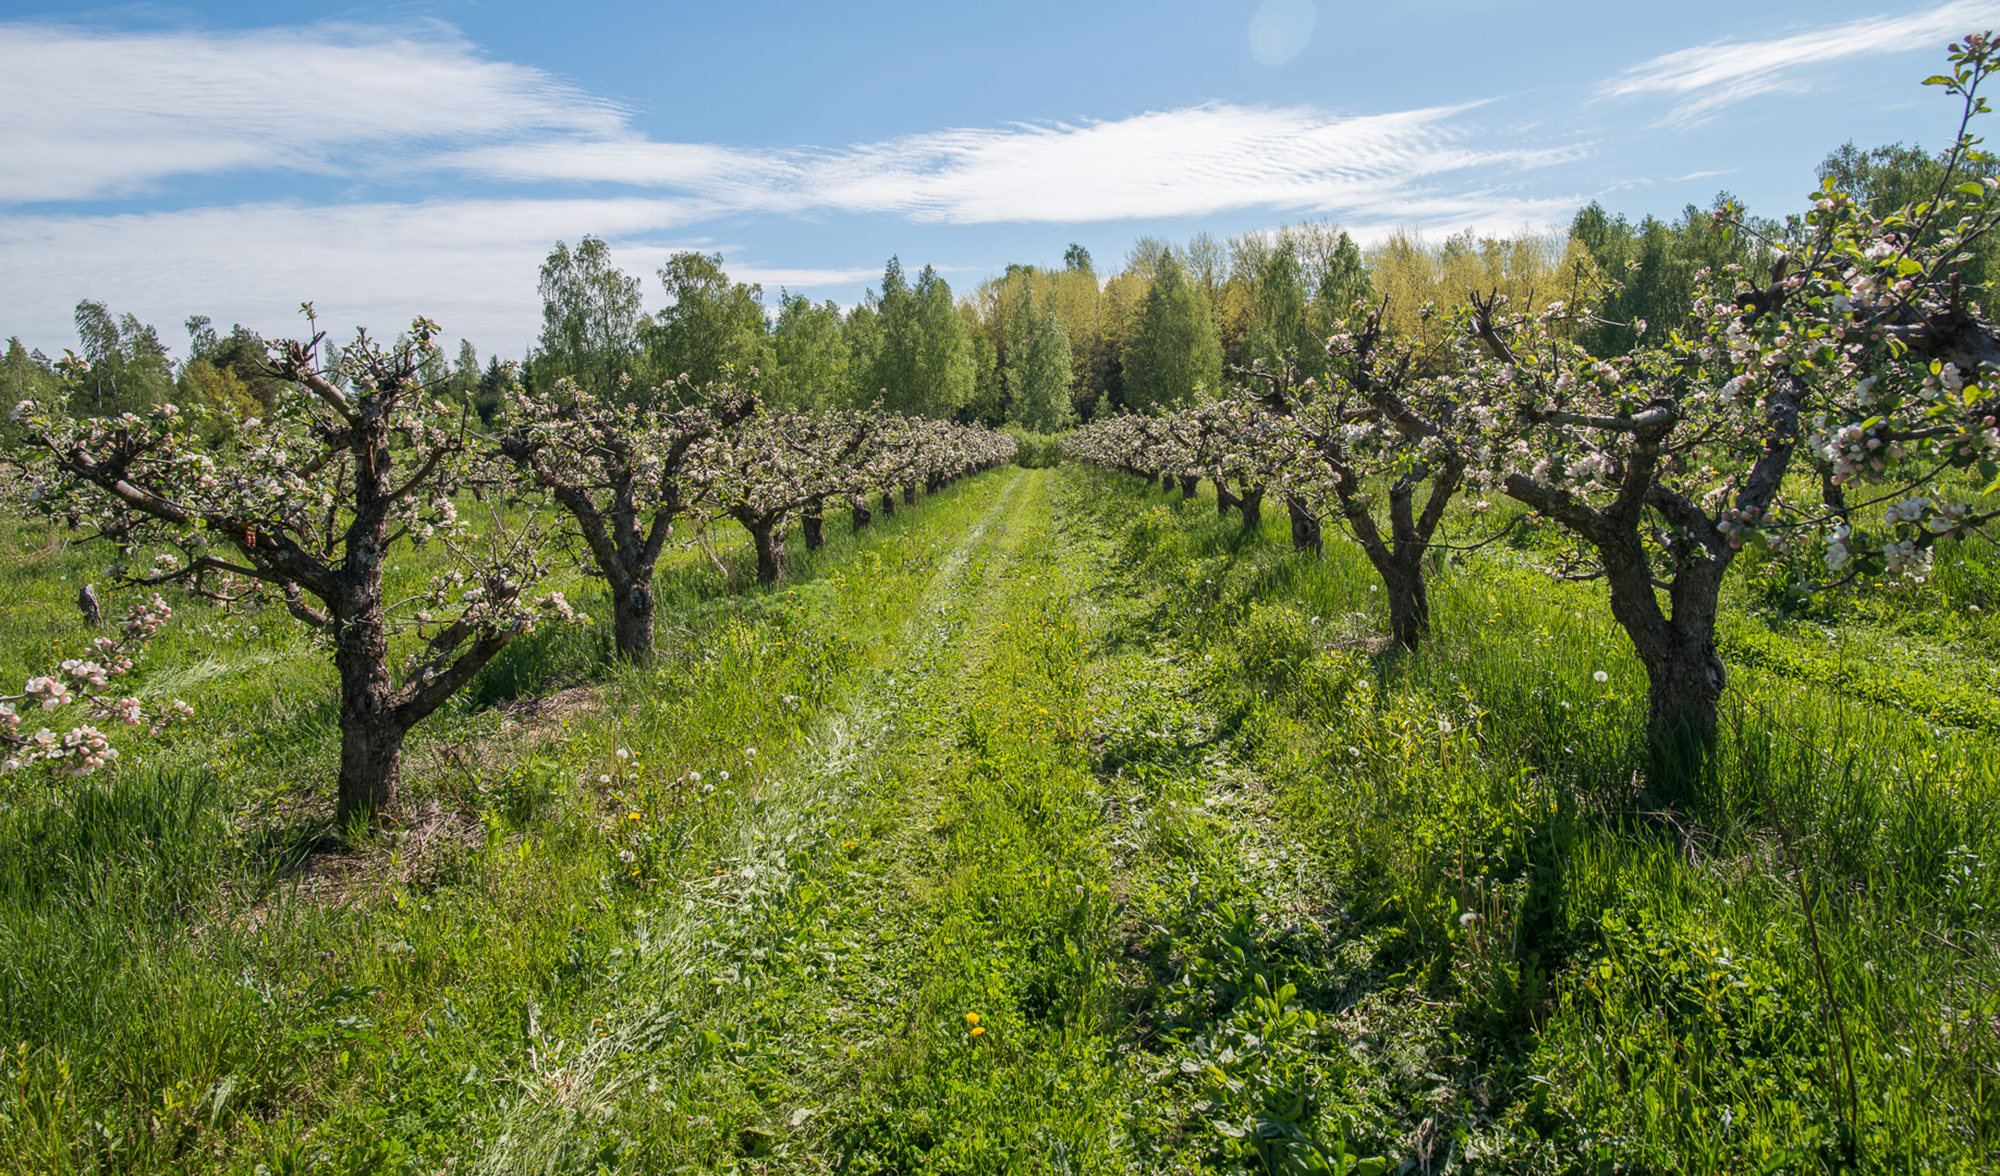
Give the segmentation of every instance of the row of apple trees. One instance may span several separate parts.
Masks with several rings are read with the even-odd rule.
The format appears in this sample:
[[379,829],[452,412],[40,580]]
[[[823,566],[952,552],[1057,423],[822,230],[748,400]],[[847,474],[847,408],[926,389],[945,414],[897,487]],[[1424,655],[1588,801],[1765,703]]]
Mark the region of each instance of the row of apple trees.
[[[1633,324],[1641,342],[1625,355],[1595,356],[1573,341],[1599,305],[1589,295],[1524,307],[1473,291],[1451,340],[1422,351],[1385,331],[1382,306],[1361,306],[1325,344],[1329,373],[1323,381],[1257,368],[1225,399],[1163,416],[1116,416],[1077,431],[1067,441],[1068,456],[1193,492],[1203,478],[1214,482],[1219,506],[1256,525],[1267,493],[1286,505],[1296,547],[1318,550],[1322,522],[1337,524],[1364,550],[1386,593],[1392,638],[1414,648],[1428,633],[1427,552],[1496,538],[1479,520],[1507,513],[1552,524],[1572,547],[1558,574],[1600,582],[1649,679],[1649,730],[1656,746],[1701,755],[1714,737],[1726,672],[1714,646],[1719,594],[1732,563],[1746,548],[1824,559],[1808,590],[1894,576],[1922,578],[1937,543],[1983,531],[2000,513],[2000,334],[1983,304],[1989,294],[1960,281],[1972,247],[2000,227],[2000,180],[1968,178],[1985,159],[1971,125],[1988,108],[1977,92],[1996,64],[1990,33],[1952,44],[1949,73],[1929,79],[1961,103],[1959,133],[1936,191],[1893,214],[1875,218],[1829,181],[1785,237],[1760,241],[1757,265],[1704,275],[1708,291],[1687,324]],[[1486,511],[1502,495],[1525,511]]]
[[[339,675],[341,744],[336,813],[342,824],[395,810],[405,736],[537,621],[575,622],[580,617],[560,592],[538,592],[552,560],[570,551],[608,584],[616,654],[640,662],[654,651],[654,574],[669,543],[726,519],[748,531],[762,583],[783,576],[788,534],[796,527],[808,549],[822,544],[827,511],[843,512],[856,528],[958,478],[1009,461],[1015,442],[986,428],[872,412],[779,413],[764,408],[747,380],[619,390],[616,400],[599,399],[567,383],[539,396],[515,388],[498,428],[486,433],[421,377],[437,328],[423,319],[388,346],[363,333],[344,347],[324,337],[274,342],[271,372],[286,388],[267,417],[233,425],[167,404],[144,416],[88,417],[65,411],[66,397],[15,406],[22,441],[10,452],[11,486],[34,511],[118,543],[123,586],[179,589],[230,606],[276,603],[326,641]],[[6,765],[79,775],[116,755],[93,722],[162,725],[185,713],[177,704],[157,714],[109,689],[166,614],[157,596],[111,636],[0,702]],[[68,734],[28,729],[22,712],[82,708]],[[436,575],[411,590],[396,567],[421,545]],[[88,376],[73,360],[67,378]]]

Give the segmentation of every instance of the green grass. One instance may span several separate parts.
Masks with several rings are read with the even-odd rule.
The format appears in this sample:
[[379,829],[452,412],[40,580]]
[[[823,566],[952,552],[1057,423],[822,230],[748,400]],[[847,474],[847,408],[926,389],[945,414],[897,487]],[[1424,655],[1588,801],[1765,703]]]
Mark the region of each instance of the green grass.
[[[1733,672],[1722,761],[1708,789],[1665,806],[1643,780],[1644,679],[1590,585],[1552,585],[1504,551],[1449,563],[1435,579],[1436,640],[1414,658],[1378,653],[1383,609],[1359,554],[1330,537],[1324,560],[1290,554],[1277,517],[1258,536],[1124,479],[1065,467],[1001,469],[804,558],[775,590],[750,590],[741,545],[678,554],[661,579],[661,659],[643,671],[608,666],[601,630],[545,631],[516,644],[412,744],[406,825],[351,853],[319,853],[335,748],[329,666],[275,613],[226,618],[186,601],[144,664],[146,688],[196,704],[193,727],[66,792],[0,781],[0,1164],[19,1172],[1792,1171],[1984,1171],[2000,1162],[2000,954],[1995,945],[2000,776],[1988,671],[1982,616],[1939,602],[1881,597],[1817,619],[1768,613],[1739,587],[1724,629]],[[0,674],[26,674],[82,640],[67,600],[110,554],[61,546],[30,525],[0,525]],[[1798,882],[1804,881],[1827,970],[1820,982]]]
[[[1710,791],[1664,812],[1643,786],[1644,678],[1589,586],[1551,584],[1498,559],[1454,565],[1436,585],[1437,638],[1413,659],[1374,655],[1356,636],[1381,632],[1382,619],[1357,554],[1334,544],[1322,562],[1286,554],[1275,529],[1248,542],[1195,503],[1181,509],[1127,484],[1101,510],[1130,519],[1126,552],[1148,644],[1165,632],[1239,671],[1230,687],[1202,697],[1250,709],[1235,753],[1276,788],[1275,810],[1344,907],[1323,950],[1352,964],[1333,1009],[1365,1026],[1357,1040],[1403,1060],[1363,1068],[1351,1086],[1367,1146],[1408,1157],[1418,1136],[1440,1141],[1431,1156],[1498,1170],[1579,1170],[1603,1159],[1646,1171],[1838,1170],[1847,1160],[1891,1170],[1977,1170],[1994,1162],[2000,1135],[1993,1085],[2000,1076],[1993,870],[2000,777],[1985,695],[1927,668],[1928,655],[1855,625],[1845,637],[1873,653],[1868,662],[1827,654],[1821,633],[1770,629],[1741,611],[1728,624],[1735,683],[1725,701],[1725,751]],[[1817,978],[1783,828],[1815,906],[1834,1001],[1853,1056],[1856,1100],[1850,1107],[1836,1017]],[[1296,973],[1301,989],[1337,974],[1320,965]]]

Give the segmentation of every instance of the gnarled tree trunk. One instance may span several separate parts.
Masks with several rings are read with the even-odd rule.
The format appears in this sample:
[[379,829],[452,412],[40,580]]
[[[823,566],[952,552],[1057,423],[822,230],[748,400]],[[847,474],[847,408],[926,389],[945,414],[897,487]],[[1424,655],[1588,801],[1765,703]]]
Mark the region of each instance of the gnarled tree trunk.
[[619,657],[635,664],[642,664],[650,660],[655,649],[653,595],[649,586],[651,576],[649,567],[643,583],[635,578],[621,586],[614,581],[612,588],[614,646]]
[[1718,731],[1717,705],[1726,683],[1714,640],[1721,584],[1730,559],[1685,552],[1668,591],[1671,614],[1661,611],[1652,568],[1636,529],[1600,546],[1613,616],[1627,632],[1648,679],[1648,737],[1656,782],[1679,788],[1697,780],[1710,758]]
[[852,505],[852,530],[856,533],[872,525],[872,513],[864,499],[856,498]]
[[1225,516],[1233,509],[1239,506],[1239,501],[1230,489],[1227,480],[1223,478],[1214,478],[1213,482],[1216,494],[1217,516]]
[[1243,526],[1246,530],[1255,531],[1261,527],[1261,507],[1265,492],[1262,488],[1250,489],[1246,487],[1236,500],[1242,516]]
[[816,551],[824,547],[823,520],[823,498],[813,498],[802,508],[801,519],[801,528],[808,551]]
[[905,506],[914,506],[917,498],[917,483],[911,482],[904,485],[902,495],[902,501]]
[[341,701],[339,720],[341,743],[335,819],[343,827],[356,820],[369,820],[398,808],[400,785],[400,753],[409,728],[399,720],[395,705],[394,686],[388,667],[388,640],[381,612],[381,576],[378,564],[373,570],[373,592],[366,582],[340,600],[334,658],[340,681]]
[[881,511],[884,517],[894,517],[896,510],[896,502],[894,492],[885,489],[880,496],[880,503]]
[[1183,501],[1189,500],[1197,495],[1200,480],[1198,476],[1183,475],[1178,477],[1178,481]]
[[758,581],[767,586],[776,583],[784,574],[785,546],[786,533],[775,518],[760,519],[754,524],[745,524],[750,531],[755,549]]
[[1421,549],[1417,549],[1416,559],[1400,560],[1387,566],[1378,566],[1388,598],[1390,629],[1393,640],[1405,649],[1415,650],[1430,633],[1430,617],[1427,584],[1420,565]]
[[1316,555],[1322,554],[1323,544],[1321,526],[1317,517],[1301,499],[1287,495],[1286,504],[1290,520],[1291,538],[1294,551],[1299,552],[1309,551]]

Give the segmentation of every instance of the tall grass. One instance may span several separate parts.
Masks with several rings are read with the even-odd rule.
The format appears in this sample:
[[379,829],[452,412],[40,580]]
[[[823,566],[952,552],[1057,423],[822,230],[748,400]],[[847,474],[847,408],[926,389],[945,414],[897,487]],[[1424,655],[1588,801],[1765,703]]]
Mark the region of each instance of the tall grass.
[[[772,591],[756,588],[747,545],[722,537],[673,556],[660,577],[661,657],[651,669],[616,668],[605,655],[602,591],[577,577],[556,580],[599,618],[595,628],[547,630],[516,641],[459,699],[420,729],[407,755],[405,824],[373,846],[330,854],[323,840],[338,738],[327,656],[276,611],[227,617],[186,598],[139,668],[142,689],[189,698],[197,718],[162,745],[127,757],[116,775],[49,787],[0,776],[0,1171],[432,1171],[477,1155],[508,1121],[521,1077],[542,1072],[562,1042],[594,1039],[593,1018],[615,1002],[636,919],[733,825],[738,784],[784,759],[789,742],[883,654],[879,616],[900,614],[950,547],[945,537],[980,503],[981,492],[961,484],[856,536],[831,527],[823,552],[795,552],[788,581]],[[27,523],[0,524],[0,673],[39,672],[87,638],[69,602],[81,578],[102,579],[110,551],[74,547]]]
[[1037,432],[1013,425],[1008,425],[1001,430],[1015,439],[1017,445],[1014,462],[1017,466],[1030,469],[1052,468],[1061,461],[1060,445],[1065,434]]
[[[1260,755],[1284,780],[1282,807],[1335,883],[1382,988],[1362,1002],[1367,1016],[1418,999],[1453,1036],[1461,1071],[1434,1092],[1471,1154],[1508,1158],[1499,1167],[1564,1167],[1590,1154],[1653,1171],[1838,1170],[1851,1163],[1915,1170],[1977,1170],[1999,1148],[2000,953],[1994,950],[2000,883],[2000,750],[1980,697],[1942,714],[1919,678],[1923,653],[1878,640],[1866,666],[1827,655],[1827,638],[1767,625],[1739,607],[1728,623],[1742,649],[1754,638],[1770,656],[1733,666],[1719,762],[1704,792],[1664,806],[1644,779],[1645,677],[1591,585],[1555,584],[1503,557],[1458,560],[1440,570],[1433,593],[1436,634],[1417,656],[1383,651],[1380,594],[1353,547],[1331,542],[1322,561],[1290,554],[1275,524],[1252,536],[1198,503],[1182,508],[1127,480],[1094,473],[1105,524],[1126,531],[1124,558],[1155,591],[1150,627],[1236,663],[1269,739]],[[1378,1104],[1381,1147],[1420,1123]]]

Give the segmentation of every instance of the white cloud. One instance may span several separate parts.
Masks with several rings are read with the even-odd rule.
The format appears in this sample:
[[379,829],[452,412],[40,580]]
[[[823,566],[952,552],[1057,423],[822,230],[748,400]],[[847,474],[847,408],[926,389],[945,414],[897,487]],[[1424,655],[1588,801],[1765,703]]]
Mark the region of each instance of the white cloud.
[[345,174],[400,160],[425,147],[528,134],[618,134],[625,124],[618,108],[529,67],[482,59],[471,46],[436,26],[412,33],[339,25],[229,32],[93,33],[55,25],[0,23],[7,68],[0,71],[0,123],[8,127],[7,150],[0,153],[0,202],[58,201],[144,193],[169,176],[279,169]]
[[159,326],[170,341],[183,317],[197,311],[276,335],[298,329],[298,303],[315,300],[324,321],[343,331],[359,324],[390,333],[421,312],[437,318],[448,333],[515,353],[539,331],[536,270],[554,241],[595,233],[614,241],[614,258],[623,269],[647,277],[672,248],[663,244],[617,248],[617,240],[676,231],[708,215],[709,209],[685,201],[634,197],[622,199],[484,199],[405,204],[373,203],[315,207],[276,203],[101,216],[57,215],[0,217],[0,271],[10,275],[0,290],[0,324],[32,341],[70,338],[69,310],[80,298],[102,298]]
[[[418,311],[438,317],[447,331],[513,352],[539,330],[535,271],[554,240],[603,235],[626,272],[648,275],[677,247],[719,248],[687,237],[693,226],[737,215],[881,215],[934,224],[1071,223],[1198,217],[1236,210],[1335,215],[1353,225],[1503,229],[1565,213],[1575,200],[1521,196],[1509,175],[1577,158],[1594,148],[1585,141],[1482,133],[1467,120],[1473,104],[1354,116],[1308,106],[1197,105],[1108,120],[951,129],[835,148],[759,148],[647,140],[622,109],[533,68],[489,60],[442,25],[393,30],[337,25],[227,32],[100,33],[47,24],[0,23],[10,69],[0,73],[0,120],[10,131],[0,162],[0,204],[54,204],[54,210],[0,214],[0,325],[36,340],[69,338],[68,310],[82,297],[103,297],[174,334],[172,326],[194,311],[275,333],[294,329],[298,302],[315,299],[326,322],[391,330]],[[61,203],[157,192],[172,176],[232,176],[292,172],[416,186],[445,178],[461,193],[450,199],[315,204],[296,199],[96,215]],[[741,247],[724,247],[727,268],[738,280],[846,295],[880,276],[874,266],[784,267]],[[550,197],[523,186],[573,182],[573,195]]]
[[1861,19],[1780,38],[1750,42],[1718,42],[1664,54],[1625,70],[1599,87],[1606,97],[1666,95],[1679,101],[1658,125],[1688,128],[1713,118],[1724,107],[1767,94],[1797,89],[1806,70],[1857,57],[1929,49],[1941,56],[1947,41],[1989,27],[2000,18],[2000,4],[1990,0],[1956,0],[1930,9],[1897,15]]
[[488,60],[441,26],[399,31],[337,25],[232,32],[94,33],[58,25],[0,24],[14,68],[0,75],[0,120],[10,127],[10,150],[0,154],[0,202],[51,202],[147,192],[169,177],[295,170],[362,180],[450,172],[499,184],[549,181],[623,185],[700,202],[717,210],[803,215],[837,212],[888,214],[941,223],[1062,222],[1197,216],[1243,208],[1342,213],[1400,203],[1409,188],[1449,172],[1536,165],[1573,157],[1581,146],[1476,145],[1461,117],[1477,103],[1352,117],[1317,108],[1213,104],[1148,112],[1116,120],[946,130],[836,148],[767,149],[647,140],[618,108],[532,68]]
[[1542,166],[1578,156],[1588,146],[1472,146],[1472,131],[1457,120],[1469,106],[1440,107],[1370,116],[1342,116],[1312,107],[1277,108],[1213,104],[1146,113],[1115,121],[946,130],[832,150],[757,151],[642,141],[543,141],[474,149],[442,161],[495,178],[631,184],[689,190],[736,209],[799,214],[826,211],[900,214],[920,221],[965,224],[1008,222],[1075,223],[1138,218],[1190,217],[1243,208],[1346,213],[1401,204],[1415,187],[1433,177],[1469,169]]
[[800,165],[793,152],[734,149],[720,145],[659,142],[623,135],[612,139],[541,138],[465,149],[437,155],[430,162],[432,167],[461,171],[489,180],[515,182],[616,183],[643,187],[699,190],[708,197],[740,208],[767,208],[779,202],[774,193],[799,181]]

